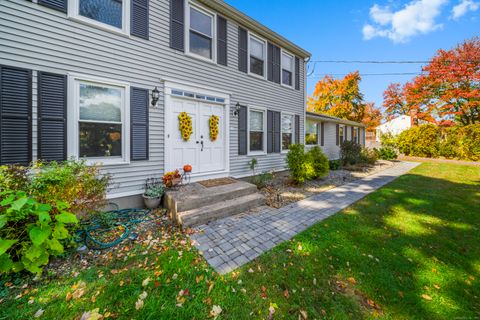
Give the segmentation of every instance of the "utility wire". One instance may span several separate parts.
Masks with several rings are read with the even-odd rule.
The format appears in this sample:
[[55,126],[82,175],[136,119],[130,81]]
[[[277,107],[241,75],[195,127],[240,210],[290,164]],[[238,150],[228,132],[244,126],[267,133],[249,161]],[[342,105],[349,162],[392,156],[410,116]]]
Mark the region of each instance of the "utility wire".
[[[360,76],[364,77],[365,76],[385,76],[404,75],[419,75],[422,73],[414,72],[410,72],[412,73],[406,72],[400,72],[398,73],[360,73]],[[333,76],[344,76],[348,75],[346,73],[344,74],[325,73],[323,74],[312,74],[311,77],[323,77],[328,75]]]
[[[430,63],[432,60],[312,60],[311,63],[329,63],[350,64],[421,64]],[[460,62],[475,63],[479,63],[480,60],[463,60],[461,61],[457,60],[447,61],[450,62]]]

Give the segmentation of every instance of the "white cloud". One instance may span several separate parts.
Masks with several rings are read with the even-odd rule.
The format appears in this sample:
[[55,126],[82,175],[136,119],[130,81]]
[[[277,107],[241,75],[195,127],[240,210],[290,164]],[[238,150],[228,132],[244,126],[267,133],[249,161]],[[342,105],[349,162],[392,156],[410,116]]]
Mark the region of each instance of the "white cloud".
[[479,9],[480,8],[480,4],[479,2],[475,2],[472,0],[461,0],[460,3],[453,7],[452,11],[452,15],[451,18],[456,19],[460,18],[461,17],[470,11],[475,11]]
[[376,4],[370,8],[370,17],[374,24],[366,24],[363,28],[363,35],[365,40],[369,40],[376,37],[386,37],[397,43],[407,42],[411,38],[419,34],[426,34],[442,27],[442,24],[437,23],[436,19],[440,16],[441,12],[442,6],[446,4],[449,0],[414,0],[405,5],[403,8],[397,11],[392,11],[390,7],[386,6],[383,7]]

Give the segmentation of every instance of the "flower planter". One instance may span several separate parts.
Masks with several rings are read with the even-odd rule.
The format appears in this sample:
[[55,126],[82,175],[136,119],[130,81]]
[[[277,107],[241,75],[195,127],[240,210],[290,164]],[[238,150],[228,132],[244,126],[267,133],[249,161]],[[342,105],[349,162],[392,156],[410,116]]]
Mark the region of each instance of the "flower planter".
[[162,196],[160,197],[148,197],[144,195],[142,195],[144,200],[145,207],[149,209],[153,209],[158,208],[161,202],[162,198]]

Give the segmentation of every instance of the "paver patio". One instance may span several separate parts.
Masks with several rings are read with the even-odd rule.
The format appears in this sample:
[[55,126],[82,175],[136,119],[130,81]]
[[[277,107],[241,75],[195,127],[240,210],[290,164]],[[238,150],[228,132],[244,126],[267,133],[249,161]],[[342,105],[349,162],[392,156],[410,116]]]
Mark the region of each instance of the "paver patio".
[[257,257],[280,243],[289,239],[310,226],[329,217],[407,172],[419,165],[419,163],[409,162],[400,162],[398,165],[372,175],[332,189],[279,209],[263,207],[257,212],[252,212],[223,219],[195,228],[196,232],[191,237],[195,245],[210,265],[221,274],[227,273],[253,260]]

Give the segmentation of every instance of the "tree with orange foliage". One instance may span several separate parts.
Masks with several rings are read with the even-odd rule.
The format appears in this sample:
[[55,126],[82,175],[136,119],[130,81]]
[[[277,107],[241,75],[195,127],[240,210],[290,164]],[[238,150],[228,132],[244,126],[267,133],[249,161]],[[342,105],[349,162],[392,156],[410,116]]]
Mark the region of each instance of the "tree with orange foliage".
[[456,123],[466,125],[480,123],[480,38],[476,37],[463,43],[450,50],[439,50],[429,63],[422,69],[423,73],[404,85],[401,89],[399,84],[391,84],[384,93],[384,105],[387,115],[391,117],[400,114],[406,114],[411,111],[415,111],[417,118],[429,121],[435,121],[440,124],[445,125]]
[[366,130],[370,132],[374,132],[377,126],[378,127],[379,126],[383,117],[380,109],[375,107],[375,105],[372,101],[372,103],[367,103],[365,107],[365,112],[363,120],[362,118],[362,123],[366,125]]
[[363,95],[360,91],[359,84],[361,80],[360,73],[357,71],[348,74],[342,79],[336,79],[330,76],[326,76],[316,84],[313,95],[308,98],[307,107],[307,111],[325,114],[353,121],[361,122],[364,118],[366,105],[363,99]]

